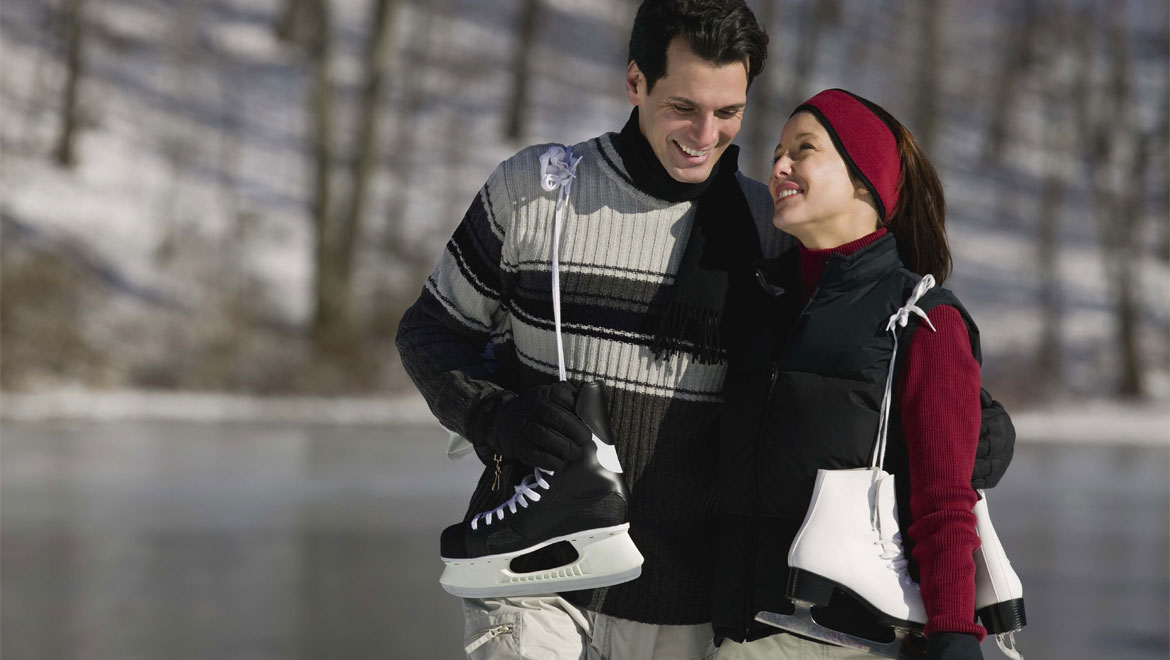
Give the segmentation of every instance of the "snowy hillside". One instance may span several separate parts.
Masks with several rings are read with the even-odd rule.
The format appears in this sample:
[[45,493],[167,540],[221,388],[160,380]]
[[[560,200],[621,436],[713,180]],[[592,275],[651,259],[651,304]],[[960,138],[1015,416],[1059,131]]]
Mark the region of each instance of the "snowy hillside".
[[[395,323],[473,195],[495,164],[527,142],[582,140],[621,126],[630,108],[621,88],[632,2],[545,1],[533,59],[530,122],[520,142],[501,137],[518,1],[400,2],[393,33],[394,54],[382,104],[378,172],[363,222],[357,272],[360,312],[369,336],[359,355],[321,356],[306,344],[305,329],[312,312],[311,164],[307,139],[308,66],[304,50],[276,38],[279,0],[106,0],[88,5],[77,166],[62,169],[48,157],[59,129],[64,64],[60,17],[48,0],[9,0],[0,5],[0,215],[3,221],[4,387],[17,392],[67,387],[245,391],[258,393],[365,394],[408,389],[391,346]],[[950,283],[982,327],[986,381],[1006,400],[1032,401],[1041,323],[1035,220],[1044,179],[1054,160],[1044,147],[1043,89],[1024,85],[1012,117],[1012,135],[1000,164],[988,167],[982,156],[1011,2],[965,3],[945,1],[934,157],[947,189],[955,273]],[[1114,301],[1082,171],[1076,161],[1057,164],[1070,172],[1059,214],[1058,268],[1063,304],[1060,385],[1052,394],[1076,400],[1109,396],[1116,388],[1118,365]],[[920,63],[912,2],[846,3],[836,23],[823,32],[806,84],[811,89],[840,85],[870,97],[904,118],[915,117],[914,83]],[[1136,263],[1144,387],[1155,402],[1170,398],[1170,270],[1161,255],[1166,238],[1165,154],[1152,167]],[[1167,109],[1166,6],[1154,0],[1128,3],[1124,22],[1133,38],[1131,67],[1137,120],[1151,124]],[[789,110],[782,93],[798,73],[801,21],[808,3],[778,2],[770,24],[769,99],[763,134],[771,141]],[[338,50],[330,68],[344,94],[337,134],[352,142],[360,49],[367,28],[367,2],[334,1]],[[759,160],[772,144],[747,144],[743,168],[758,178],[767,172]]]

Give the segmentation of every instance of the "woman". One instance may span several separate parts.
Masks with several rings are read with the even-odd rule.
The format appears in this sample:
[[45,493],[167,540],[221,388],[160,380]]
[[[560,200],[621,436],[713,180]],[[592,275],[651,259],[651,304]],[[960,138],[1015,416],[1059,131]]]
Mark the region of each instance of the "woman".
[[[782,129],[769,184],[775,205],[773,225],[798,239],[800,245],[761,266],[757,321],[733,345],[726,388],[720,459],[720,532],[712,613],[721,658],[859,658],[867,654],[800,638],[754,621],[757,611],[793,612],[786,595],[787,555],[808,508],[818,470],[869,467],[890,361],[897,358],[885,469],[895,476],[901,536],[925,605],[928,659],[979,659],[984,629],[974,622],[974,551],[979,545],[972,509],[978,497],[970,484],[980,425],[980,372],[977,328],[956,298],[947,289],[931,288],[916,304],[930,321],[911,320],[896,355],[886,322],[927,274],[944,281],[952,266],[945,231],[945,206],[939,178],[907,129],[880,107],[844,90],[826,90],[800,105]],[[813,611],[821,625],[878,640],[889,633],[861,603],[835,592],[831,604]]]

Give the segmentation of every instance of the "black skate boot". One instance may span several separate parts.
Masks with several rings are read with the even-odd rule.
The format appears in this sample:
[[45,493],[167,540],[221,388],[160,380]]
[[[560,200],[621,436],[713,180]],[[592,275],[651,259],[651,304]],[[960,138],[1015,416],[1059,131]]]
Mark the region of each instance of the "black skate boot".
[[[640,575],[643,558],[628,534],[628,495],[621,474],[622,470],[611,440],[602,382],[583,385],[578,396],[575,413],[593,430],[592,444],[583,448],[582,456],[555,472],[537,469],[515,488],[515,495],[497,508],[474,515],[471,521],[449,526],[441,536],[441,559],[447,564],[439,582],[447,592],[464,597],[498,597],[545,594],[607,586],[635,579]],[[525,560],[538,550],[563,542],[570,545],[576,556],[554,567],[533,570],[524,566]]]

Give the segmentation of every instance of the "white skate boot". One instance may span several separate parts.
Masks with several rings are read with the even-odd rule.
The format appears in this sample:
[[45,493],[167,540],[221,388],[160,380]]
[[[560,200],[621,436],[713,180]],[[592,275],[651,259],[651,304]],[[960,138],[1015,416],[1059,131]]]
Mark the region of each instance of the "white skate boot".
[[981,546],[974,555],[976,570],[975,578],[976,594],[975,605],[977,614],[988,633],[994,635],[998,646],[1005,655],[1013,660],[1024,660],[1015,645],[1014,634],[1026,625],[1022,583],[1010,564],[989,517],[985,492],[979,490],[979,501],[975,504],[976,530],[981,540]]
[[[879,469],[819,470],[810,508],[788,554],[789,572],[787,594],[797,607],[792,616],[761,611],[755,619],[797,634],[891,658],[919,658],[926,650],[922,631],[927,618],[918,587],[908,573],[898,523],[893,476]],[[895,640],[884,643],[850,635],[821,625],[812,616],[811,607],[828,605],[834,589],[845,592],[869,608],[878,623],[892,628]]]

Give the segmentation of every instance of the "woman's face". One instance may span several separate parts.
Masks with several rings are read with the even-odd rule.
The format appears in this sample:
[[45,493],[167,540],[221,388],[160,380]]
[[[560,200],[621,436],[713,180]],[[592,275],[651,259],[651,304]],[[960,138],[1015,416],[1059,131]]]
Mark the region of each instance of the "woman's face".
[[795,236],[808,248],[836,247],[872,232],[876,226],[877,214],[867,189],[853,180],[843,159],[836,149],[827,131],[811,113],[801,111],[789,119],[784,126],[774,154],[774,161],[768,187],[774,203],[773,225],[779,229]]

